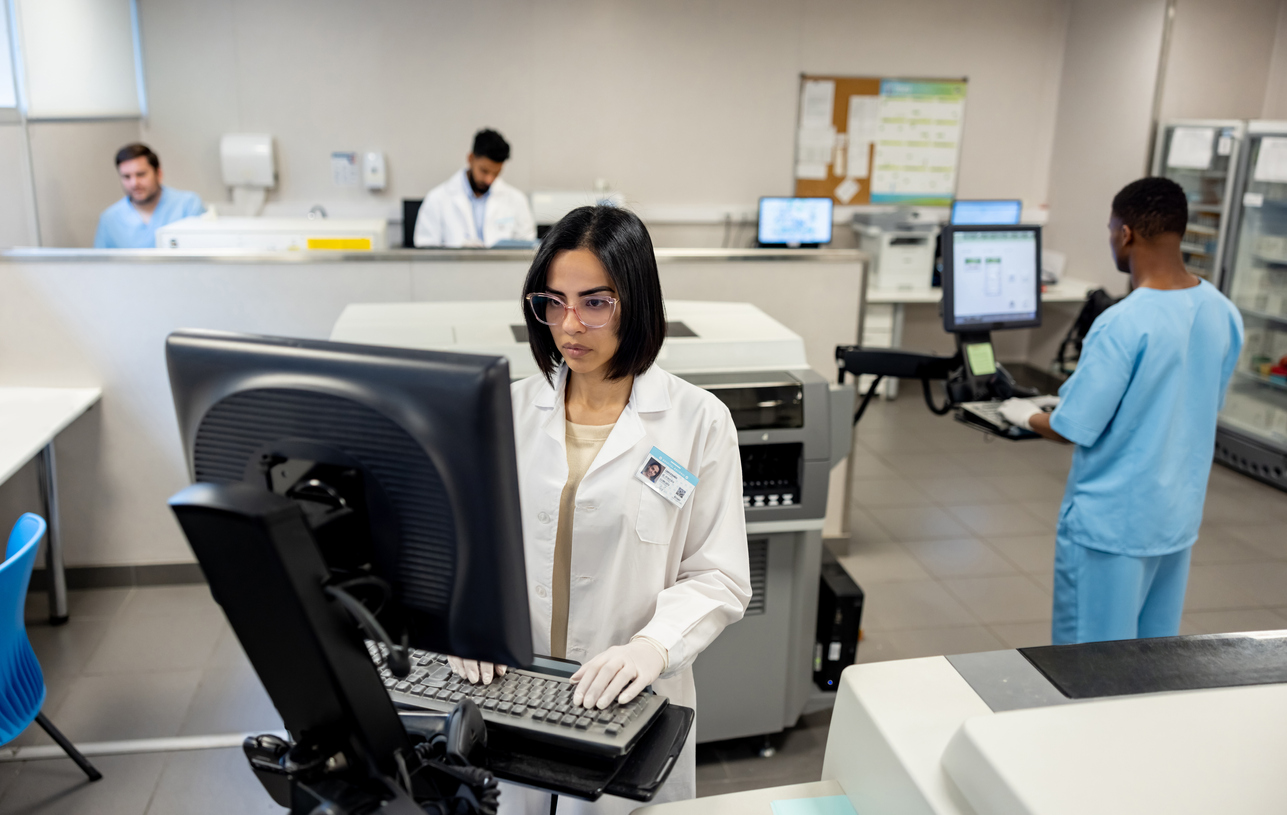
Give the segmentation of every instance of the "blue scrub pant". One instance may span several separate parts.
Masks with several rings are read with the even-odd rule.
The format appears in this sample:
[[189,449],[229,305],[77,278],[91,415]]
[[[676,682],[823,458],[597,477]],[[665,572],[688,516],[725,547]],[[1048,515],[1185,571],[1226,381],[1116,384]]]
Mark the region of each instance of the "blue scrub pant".
[[1178,636],[1189,568],[1191,547],[1164,556],[1140,557],[1105,553],[1058,539],[1055,559],[1052,640],[1055,644],[1170,636]]

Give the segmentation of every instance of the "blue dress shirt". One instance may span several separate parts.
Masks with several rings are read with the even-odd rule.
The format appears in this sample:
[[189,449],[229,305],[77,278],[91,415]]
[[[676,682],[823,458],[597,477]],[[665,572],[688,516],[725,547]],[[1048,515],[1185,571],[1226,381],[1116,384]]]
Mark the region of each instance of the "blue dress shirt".
[[204,204],[196,193],[173,189],[162,185],[159,199],[150,219],[146,223],[127,195],[106,209],[100,217],[94,243],[94,248],[156,248],[156,230],[160,227],[181,219],[202,214],[205,210]]
[[484,241],[484,226],[486,205],[491,193],[490,187],[481,197],[475,194],[469,181],[468,169],[466,169],[463,179],[467,197],[470,202],[478,240]]
[[1058,524],[1058,539],[1107,553],[1140,557],[1167,555],[1191,546],[1197,538],[1212,461],[1218,413],[1243,342],[1243,323],[1235,306],[1211,284],[1203,281],[1198,286],[1179,290],[1137,289],[1093,322],[1075,372],[1060,390],[1061,402],[1050,418],[1051,428],[1076,445]]

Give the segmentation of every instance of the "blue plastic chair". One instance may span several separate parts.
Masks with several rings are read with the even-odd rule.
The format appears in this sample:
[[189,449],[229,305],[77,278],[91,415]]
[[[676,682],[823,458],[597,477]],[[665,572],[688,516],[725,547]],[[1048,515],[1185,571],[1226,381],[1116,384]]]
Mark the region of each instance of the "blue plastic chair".
[[40,711],[46,696],[46,690],[41,669],[27,635],[24,619],[25,599],[39,543],[46,530],[46,521],[38,515],[27,513],[18,518],[7,543],[5,560],[0,566],[0,745],[7,743],[24,731],[34,719],[46,732],[88,776],[91,782],[101,779],[101,774]]

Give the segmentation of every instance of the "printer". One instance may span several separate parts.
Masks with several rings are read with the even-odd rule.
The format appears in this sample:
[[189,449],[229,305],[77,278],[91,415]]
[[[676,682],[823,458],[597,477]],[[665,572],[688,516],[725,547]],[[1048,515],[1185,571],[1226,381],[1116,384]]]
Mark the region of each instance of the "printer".
[[[697,659],[694,668],[701,722],[697,737],[703,742],[778,732],[794,724],[810,702],[823,527],[831,468],[849,454],[853,389],[833,385],[807,366],[802,338],[751,304],[741,303],[667,300],[668,334],[657,360],[659,367],[710,391],[728,407],[737,429],[743,472],[743,504],[746,515],[753,596],[743,620],[731,626]],[[537,373],[519,300],[508,301],[368,303],[347,305],[329,336],[334,341],[499,355],[507,358],[515,380]]]

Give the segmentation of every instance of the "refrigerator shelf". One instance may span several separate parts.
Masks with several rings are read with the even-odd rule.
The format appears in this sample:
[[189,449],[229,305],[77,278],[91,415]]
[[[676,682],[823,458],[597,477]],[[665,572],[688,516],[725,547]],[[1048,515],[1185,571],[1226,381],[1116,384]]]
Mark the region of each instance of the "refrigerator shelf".
[[1287,327],[1287,314],[1275,314],[1259,311],[1238,306],[1239,311],[1246,317],[1250,317]]
[[1235,377],[1243,381],[1257,383],[1278,390],[1287,391],[1287,382],[1279,382],[1260,374],[1242,370],[1234,370]]

